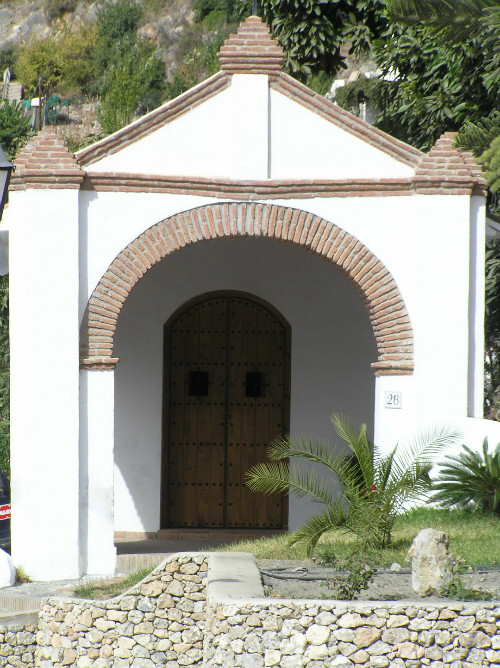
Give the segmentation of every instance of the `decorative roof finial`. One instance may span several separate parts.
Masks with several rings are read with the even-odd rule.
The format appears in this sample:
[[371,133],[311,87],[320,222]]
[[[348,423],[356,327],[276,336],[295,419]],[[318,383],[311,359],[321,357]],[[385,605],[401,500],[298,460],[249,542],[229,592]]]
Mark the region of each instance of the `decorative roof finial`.
[[240,73],[259,74],[275,74],[280,71],[285,60],[285,53],[277,41],[273,39],[266,24],[257,16],[250,16],[239,26],[237,34],[229,37],[219,51],[218,56],[222,70],[230,74]]
[[257,16],[257,0],[252,0],[252,14],[253,16]]

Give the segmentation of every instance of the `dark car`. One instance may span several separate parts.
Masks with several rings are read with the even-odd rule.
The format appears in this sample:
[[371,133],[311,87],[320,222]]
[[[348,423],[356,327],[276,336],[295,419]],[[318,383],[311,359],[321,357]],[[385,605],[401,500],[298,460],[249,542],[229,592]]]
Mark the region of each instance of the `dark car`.
[[11,515],[10,481],[6,475],[0,472],[0,548],[9,551],[10,549],[11,537],[10,533]]

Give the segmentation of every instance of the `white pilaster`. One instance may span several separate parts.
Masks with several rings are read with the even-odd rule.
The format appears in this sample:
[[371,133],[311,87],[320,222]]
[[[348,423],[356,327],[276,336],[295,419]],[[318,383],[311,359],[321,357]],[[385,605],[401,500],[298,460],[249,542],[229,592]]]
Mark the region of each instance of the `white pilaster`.
[[82,531],[81,546],[83,570],[89,574],[106,574],[113,573],[115,568],[116,552],[114,545],[113,475],[114,459],[114,370],[87,370],[80,371],[81,402],[80,407],[81,477],[82,494],[80,507]]
[[79,389],[78,254],[78,189],[29,189],[12,193],[9,207],[10,249],[11,425],[12,513],[12,554],[16,565],[21,565],[29,576],[34,580],[71,578],[79,575],[79,520],[78,393]]
[[267,75],[257,74],[234,74],[231,83],[233,95],[232,121],[233,125],[232,147],[233,153],[231,177],[240,179],[263,180],[267,179],[269,175],[269,84]]

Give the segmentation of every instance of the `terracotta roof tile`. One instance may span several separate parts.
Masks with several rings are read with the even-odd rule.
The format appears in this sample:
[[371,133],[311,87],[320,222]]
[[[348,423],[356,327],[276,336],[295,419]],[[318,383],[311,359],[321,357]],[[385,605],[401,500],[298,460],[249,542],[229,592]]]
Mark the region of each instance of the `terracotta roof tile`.
[[78,188],[83,181],[84,173],[78,164],[74,156],[68,149],[63,141],[52,126],[46,126],[25,146],[21,149],[14,163],[16,170],[13,175],[12,184],[13,189],[24,187],[50,187]]
[[221,69],[228,73],[272,74],[280,71],[285,59],[285,53],[277,41],[273,39],[266,24],[258,16],[250,16],[239,26],[237,34],[230,35],[218,53]]
[[455,184],[461,184],[465,187],[484,189],[485,183],[480,167],[476,163],[472,154],[467,151],[463,151],[454,145],[458,132],[445,132],[436,142],[427,154],[420,161],[415,171],[414,183],[431,187],[436,183],[451,182]]

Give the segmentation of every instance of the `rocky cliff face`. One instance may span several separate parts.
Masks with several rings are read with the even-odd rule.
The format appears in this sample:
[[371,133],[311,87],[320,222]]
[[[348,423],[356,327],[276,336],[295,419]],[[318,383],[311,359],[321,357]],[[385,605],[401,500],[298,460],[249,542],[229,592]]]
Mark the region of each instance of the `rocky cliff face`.
[[[98,9],[106,2],[117,0],[0,0],[0,53],[15,49],[34,40],[42,40],[52,36],[63,30],[76,30],[82,26],[89,26],[95,21]],[[139,35],[155,43],[164,60],[168,79],[172,75],[182,58],[186,35],[190,35],[190,28],[193,23],[193,0],[170,0],[163,2],[148,0],[142,0],[144,14],[139,30]],[[97,118],[98,100],[84,100],[77,94],[71,96],[71,103],[61,128],[61,133],[75,149],[99,136],[102,130]],[[9,65],[9,56],[4,59],[5,65]],[[0,84],[2,80],[2,71],[0,71]]]
[[[0,50],[26,42],[33,38],[43,39],[53,34],[61,25],[61,20],[53,21],[49,18],[47,10],[47,3],[42,0],[0,0]],[[71,21],[79,23],[90,22],[95,16],[96,2],[82,2],[77,3],[75,11],[68,14],[67,18]]]
[[[12,47],[26,43],[33,39],[44,39],[56,33],[64,27],[74,29],[82,25],[90,25],[95,19],[97,10],[105,0],[78,0],[73,11],[62,12],[60,16],[50,18],[49,0],[0,0],[0,52]],[[151,4],[152,9],[146,4],[143,23],[140,29],[140,34],[156,43],[161,51],[167,65],[167,70],[171,70],[177,54],[179,42],[193,21],[192,0],[173,0],[163,3]]]

